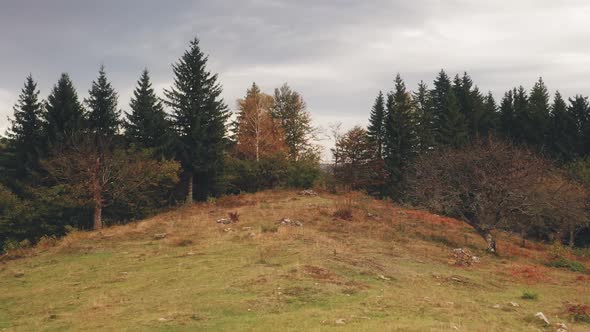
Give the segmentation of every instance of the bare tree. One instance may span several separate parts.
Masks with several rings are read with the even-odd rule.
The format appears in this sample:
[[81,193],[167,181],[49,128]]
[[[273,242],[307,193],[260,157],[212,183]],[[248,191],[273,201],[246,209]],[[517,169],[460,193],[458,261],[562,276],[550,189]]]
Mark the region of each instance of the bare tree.
[[[495,231],[500,228],[515,230],[523,227],[524,223],[532,223],[547,220],[568,220],[575,213],[569,210],[574,207],[582,192],[574,195],[570,190],[572,185],[547,161],[530,151],[493,139],[488,139],[462,149],[439,151],[423,155],[416,162],[407,180],[408,196],[415,202],[424,205],[434,211],[461,219],[473,227],[485,239],[488,252],[497,252]],[[575,214],[587,213],[578,207]]]
[[89,139],[69,147],[57,149],[52,152],[51,157],[42,163],[54,184],[63,186],[67,195],[79,205],[89,205],[94,209],[93,226],[95,230],[103,228],[102,215],[103,208],[131,193],[157,188],[158,184],[164,180],[178,181],[179,164],[174,161],[158,161],[151,159],[148,153],[123,150],[119,149],[110,150],[106,149],[99,149]]

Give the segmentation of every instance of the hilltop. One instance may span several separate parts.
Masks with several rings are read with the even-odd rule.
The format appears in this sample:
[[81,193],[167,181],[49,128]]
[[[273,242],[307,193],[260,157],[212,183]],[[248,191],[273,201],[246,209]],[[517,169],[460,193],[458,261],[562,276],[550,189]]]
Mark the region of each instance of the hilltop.
[[[546,266],[555,250],[543,244],[528,242],[525,248],[520,247],[520,240],[504,233],[499,236],[499,257],[484,253],[485,243],[470,227],[459,221],[373,199],[360,194],[338,195],[302,195],[294,191],[269,191],[255,194],[225,197],[212,202],[182,207],[133,224],[106,228],[99,232],[73,232],[61,240],[44,240],[37,247],[10,253],[0,264],[0,331],[63,330],[193,330],[268,331],[274,330],[405,331],[557,331],[557,323],[565,323],[570,331],[590,331],[590,324],[582,322],[588,316],[572,314],[590,303],[590,277],[585,273]],[[534,316],[542,311],[552,324],[546,327]],[[228,213],[237,213],[237,223],[230,223]],[[577,264],[589,265],[588,259],[575,257]]]

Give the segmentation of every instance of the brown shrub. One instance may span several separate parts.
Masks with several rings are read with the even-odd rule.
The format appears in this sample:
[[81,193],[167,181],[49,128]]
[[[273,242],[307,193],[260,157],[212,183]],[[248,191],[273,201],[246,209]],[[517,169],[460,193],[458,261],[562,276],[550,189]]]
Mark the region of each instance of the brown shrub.
[[349,221],[353,219],[353,202],[352,198],[348,197],[341,201],[340,201],[336,204],[336,208],[332,215],[335,218]]
[[237,223],[239,220],[239,213],[236,211],[232,212],[229,212],[228,215],[229,218],[232,223]]

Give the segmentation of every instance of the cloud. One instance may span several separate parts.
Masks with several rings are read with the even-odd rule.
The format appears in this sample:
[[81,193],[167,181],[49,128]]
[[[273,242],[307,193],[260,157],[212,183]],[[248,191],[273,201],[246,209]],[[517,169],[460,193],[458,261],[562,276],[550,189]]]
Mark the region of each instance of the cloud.
[[346,127],[366,123],[370,106],[378,91],[392,89],[394,75],[399,72],[412,89],[421,79],[429,83],[442,67],[452,74],[468,71],[483,91],[491,90],[498,99],[505,90],[521,84],[528,88],[541,75],[552,90],[558,89],[567,96],[579,93],[590,95],[590,87],[585,82],[590,73],[590,44],[586,42],[590,29],[590,4],[582,0],[554,1],[545,0],[497,1],[469,0],[373,1],[339,0],[326,1],[308,0],[243,0],[195,1],[181,0],[170,3],[153,0],[106,1],[94,2],[59,0],[49,2],[38,0],[8,0],[3,2],[0,18],[0,43],[3,47],[0,65],[0,89],[11,92],[1,106],[0,114],[8,114],[25,77],[31,71],[38,80],[42,94],[46,95],[62,71],[69,71],[80,93],[84,96],[101,63],[105,64],[109,77],[120,94],[120,107],[127,108],[131,92],[143,67],[148,66],[159,92],[172,81],[171,65],[182,54],[189,40],[198,34],[203,50],[210,55],[209,69],[219,74],[227,104],[232,108],[254,80],[268,93],[285,82],[303,94],[318,125],[326,126],[331,119],[342,119]]

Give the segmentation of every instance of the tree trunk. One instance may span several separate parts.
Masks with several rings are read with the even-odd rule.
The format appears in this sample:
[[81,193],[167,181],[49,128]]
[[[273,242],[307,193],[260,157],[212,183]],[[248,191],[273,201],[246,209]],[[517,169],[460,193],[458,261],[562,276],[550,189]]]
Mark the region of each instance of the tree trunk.
[[93,224],[94,230],[98,230],[102,229],[102,202],[99,202],[95,201],[94,212],[94,216],[93,220],[94,220]]
[[526,232],[523,230],[521,230],[521,247],[524,248],[526,247]]
[[486,249],[488,252],[496,254],[497,252],[496,242],[495,238],[491,232],[487,232],[485,235],[485,239],[487,244],[487,249]]
[[193,191],[194,175],[192,171],[187,173],[187,194],[185,203],[188,204],[192,204],[193,202]]
[[93,229],[95,230],[100,230],[102,227],[102,195],[102,188],[99,177],[100,163],[100,157],[97,157],[95,163],[95,168],[93,174],[93,196],[94,206]]
[[569,245],[572,249],[574,247],[575,241],[575,233],[574,228],[570,226],[569,231]]

